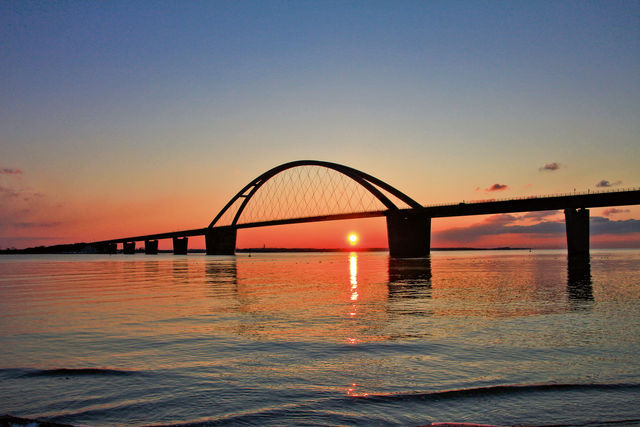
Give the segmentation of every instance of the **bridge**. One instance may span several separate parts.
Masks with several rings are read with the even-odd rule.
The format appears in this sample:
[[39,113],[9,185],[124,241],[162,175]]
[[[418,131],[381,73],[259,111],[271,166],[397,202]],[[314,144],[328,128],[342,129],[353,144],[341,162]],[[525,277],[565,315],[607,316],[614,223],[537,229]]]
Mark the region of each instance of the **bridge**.
[[640,204],[640,190],[636,189],[620,191],[531,197],[507,200],[466,202],[433,206],[424,206],[390,185],[371,175],[344,165],[316,160],[301,160],[280,165],[260,175],[244,187],[224,206],[207,227],[195,229],[120,238],[89,243],[98,253],[116,253],[118,244],[122,244],[124,254],[134,254],[136,242],[144,242],[145,254],[157,254],[159,239],[173,239],[173,254],[187,254],[188,238],[192,236],[205,236],[207,255],[235,255],[237,229],[301,223],[376,217],[386,217],[388,240],[390,255],[395,258],[425,257],[429,254],[431,222],[432,218],[551,210],[564,210],[568,251],[570,256],[584,256],[589,254],[589,208]]

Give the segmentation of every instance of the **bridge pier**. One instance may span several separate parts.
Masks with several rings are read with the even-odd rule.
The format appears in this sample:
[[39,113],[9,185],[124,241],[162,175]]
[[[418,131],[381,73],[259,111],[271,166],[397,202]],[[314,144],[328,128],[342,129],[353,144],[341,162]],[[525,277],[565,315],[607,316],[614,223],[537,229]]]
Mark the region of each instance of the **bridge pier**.
[[158,241],[156,240],[145,240],[145,254],[156,255],[158,254]]
[[235,247],[236,243],[237,229],[233,227],[219,227],[207,229],[205,236],[206,250],[206,255],[235,255]]
[[135,254],[135,242],[124,242],[123,245],[123,254]]
[[186,237],[182,238],[174,237],[173,240],[173,251],[174,255],[187,255],[188,245],[188,238]]
[[568,253],[569,257],[580,257],[589,256],[590,237],[589,234],[589,210],[584,208],[577,210],[573,208],[564,209],[565,216]]
[[403,211],[389,211],[387,214],[387,224],[388,240],[390,256],[394,258],[416,258],[429,256],[430,250],[430,236],[431,218],[419,211],[401,210]]

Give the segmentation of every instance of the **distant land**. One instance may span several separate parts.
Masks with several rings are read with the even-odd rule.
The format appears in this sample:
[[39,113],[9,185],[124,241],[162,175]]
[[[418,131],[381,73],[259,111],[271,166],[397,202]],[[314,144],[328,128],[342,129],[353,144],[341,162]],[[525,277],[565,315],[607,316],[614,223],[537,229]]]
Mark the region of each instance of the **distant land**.
[[[96,253],[88,250],[88,244],[75,244],[71,245],[41,246],[22,249],[9,248],[5,249],[0,249],[0,255],[23,254],[87,254]],[[244,248],[236,249],[236,253],[295,253],[318,252],[388,252],[388,248],[266,248]],[[505,247],[484,248],[464,247],[440,248],[431,248],[431,251],[481,251],[504,250],[532,250],[533,248],[510,247]],[[188,253],[205,253],[205,249],[189,249]],[[136,248],[136,253],[144,253],[144,247]],[[172,253],[172,250],[158,250],[158,253]],[[121,249],[118,253],[122,253]]]
[[[236,249],[236,252],[247,253],[260,253],[264,252],[268,253],[277,252],[388,252],[388,248],[324,248],[326,249],[318,248],[244,248],[242,249]],[[431,248],[430,251],[451,251],[474,250],[482,251],[489,250],[529,250],[533,248],[517,248],[507,247],[485,248],[459,247],[454,247],[452,248]]]

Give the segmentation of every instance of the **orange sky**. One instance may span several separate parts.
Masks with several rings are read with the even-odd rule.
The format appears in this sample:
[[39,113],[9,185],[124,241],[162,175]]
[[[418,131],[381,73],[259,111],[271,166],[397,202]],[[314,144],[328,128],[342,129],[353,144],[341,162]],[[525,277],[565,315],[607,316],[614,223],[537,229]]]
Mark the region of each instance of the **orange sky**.
[[[13,178],[18,195],[9,198],[13,203],[3,207],[6,222],[0,225],[6,235],[9,231],[16,236],[2,236],[0,247],[25,247],[99,240],[206,227],[226,201],[221,197],[209,198],[186,193],[151,194],[136,198],[125,189],[121,196],[113,195],[111,199],[83,195],[77,196],[61,194],[57,199],[47,195],[39,195],[25,184],[28,178],[25,174],[4,175],[5,182]],[[564,230],[564,214],[560,211],[432,219],[431,247],[502,247],[565,248],[566,244]],[[284,247],[311,248],[351,248],[345,237],[350,233],[358,233],[359,240],[355,248],[387,248],[386,222],[384,217],[245,229],[238,230],[237,248]],[[640,206],[591,209],[591,241],[593,247],[640,247],[640,213]],[[320,193],[327,201],[321,208],[348,212],[348,207],[335,205],[333,187]],[[289,197],[289,202],[300,195],[286,195],[289,189],[282,187],[274,195],[276,208],[283,198]],[[189,248],[204,248],[204,238],[191,238]],[[277,217],[268,216],[262,219],[286,218],[290,213],[285,204]],[[250,203],[244,213],[249,216],[263,208]],[[171,249],[171,239],[160,241],[159,249]],[[365,191],[354,198],[376,199]],[[373,206],[370,200],[354,207]],[[303,213],[311,215],[315,212],[313,207]],[[312,197],[304,203],[318,201]],[[486,198],[496,196],[477,194]],[[320,185],[329,185],[325,180]]]

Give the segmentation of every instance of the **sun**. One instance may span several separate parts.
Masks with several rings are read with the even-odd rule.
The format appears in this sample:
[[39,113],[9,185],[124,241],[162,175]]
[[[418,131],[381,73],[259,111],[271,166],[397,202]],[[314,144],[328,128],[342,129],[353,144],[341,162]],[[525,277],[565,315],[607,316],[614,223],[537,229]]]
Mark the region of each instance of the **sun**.
[[347,241],[352,245],[358,244],[357,243],[359,239],[357,234],[355,233],[349,233],[347,237]]

